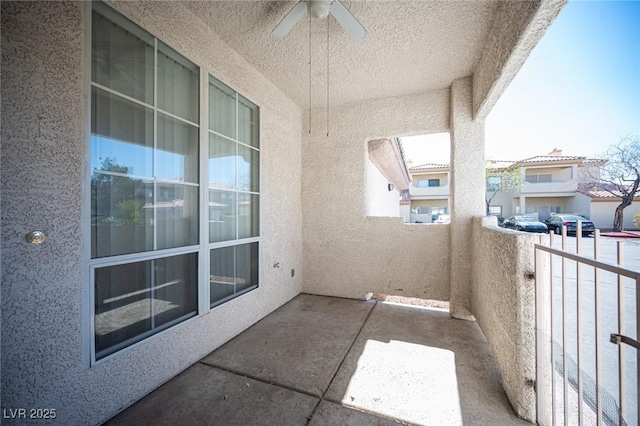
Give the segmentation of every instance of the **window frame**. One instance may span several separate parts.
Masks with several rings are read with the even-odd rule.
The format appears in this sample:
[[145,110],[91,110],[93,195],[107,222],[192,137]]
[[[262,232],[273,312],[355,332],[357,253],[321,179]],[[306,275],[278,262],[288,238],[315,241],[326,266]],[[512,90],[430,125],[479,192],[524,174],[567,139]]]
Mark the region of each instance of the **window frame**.
[[[203,206],[207,206],[206,211],[206,226],[203,226],[203,233],[206,232],[203,242],[207,247],[203,254],[207,259],[207,281],[207,310],[212,310],[236,298],[259,288],[262,272],[261,265],[262,253],[260,249],[261,243],[262,219],[262,209],[261,192],[263,184],[261,138],[262,132],[261,107],[257,104],[210,73],[205,73],[206,85],[202,90],[206,91],[207,110],[206,108],[207,122],[206,133],[202,139],[206,139],[206,158],[202,159],[207,163],[205,180],[207,188],[203,190],[206,200]],[[236,215],[238,211],[238,194],[258,195],[258,235],[253,237],[238,238],[239,221],[235,221],[236,238],[227,240],[210,242],[209,228],[211,219],[209,215],[209,172],[208,168],[209,152],[209,138],[211,134],[236,144],[236,157],[238,153],[238,147],[242,146],[258,152],[259,156],[258,167],[258,191],[240,190],[236,187],[233,191],[236,195]],[[211,303],[209,279],[211,269],[210,254],[212,250],[239,246],[254,243],[258,243],[258,283],[237,293]],[[208,121],[210,104],[209,89],[210,83],[224,92],[233,91],[235,95],[235,137],[228,136],[212,129]],[[239,109],[240,97],[253,104],[257,109],[258,116],[257,141],[257,148],[239,139]],[[237,177],[237,164],[236,166],[236,179]]]
[[[92,257],[91,202],[92,151],[91,147],[92,129],[92,88],[104,86],[93,84],[92,67],[92,34],[94,2],[84,3],[84,57],[85,61],[84,86],[84,127],[86,148],[84,158],[84,169],[85,173],[82,222],[83,238],[82,258],[85,266],[82,273],[83,280],[81,333],[82,337],[82,366],[88,368],[99,365],[163,335],[186,325],[198,318],[211,312],[216,308],[259,288],[263,276],[262,265],[261,234],[263,228],[261,191],[263,186],[262,124],[261,105],[211,74],[213,78],[235,92],[236,102],[241,97],[255,106],[258,121],[256,130],[258,158],[258,236],[249,238],[209,244],[208,176],[209,172],[209,72],[203,63],[191,59],[178,49],[165,42],[158,36],[143,29],[134,21],[106,3],[96,1],[100,8],[106,8],[117,17],[115,23],[122,28],[134,27],[134,34],[140,30],[154,39],[154,58],[157,58],[160,45],[165,46],[197,67],[199,123],[192,123],[197,125],[199,146],[197,163],[199,167],[197,223],[199,228],[197,234],[197,244],[186,246],[152,250],[101,257]],[[179,318],[159,327],[158,331],[137,335],[135,340],[98,359],[96,357],[95,315],[96,311],[95,291],[96,269],[106,267],[173,257],[188,254],[196,254],[197,270],[193,273],[197,277],[196,290],[196,312],[185,319]],[[214,306],[210,305],[209,276],[210,267],[209,256],[210,250],[218,246],[240,245],[251,242],[257,243],[257,284],[221,301]],[[159,112],[169,117],[190,123],[190,121],[160,108],[157,91],[157,59],[154,59],[154,93],[153,106],[154,150],[158,148],[155,141],[157,137],[157,117]],[[116,90],[107,92],[119,94]],[[238,114],[236,110],[236,127]]]

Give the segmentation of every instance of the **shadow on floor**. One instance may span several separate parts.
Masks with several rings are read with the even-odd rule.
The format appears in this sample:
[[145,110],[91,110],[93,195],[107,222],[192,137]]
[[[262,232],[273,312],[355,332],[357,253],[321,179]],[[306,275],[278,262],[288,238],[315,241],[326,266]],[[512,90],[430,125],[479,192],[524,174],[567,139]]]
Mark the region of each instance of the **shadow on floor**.
[[530,424],[514,416],[500,383],[500,375],[487,343],[476,323],[451,318],[447,312],[427,308],[302,294],[268,316],[111,420],[108,424],[206,424],[325,425],[412,424],[435,425],[497,425]]

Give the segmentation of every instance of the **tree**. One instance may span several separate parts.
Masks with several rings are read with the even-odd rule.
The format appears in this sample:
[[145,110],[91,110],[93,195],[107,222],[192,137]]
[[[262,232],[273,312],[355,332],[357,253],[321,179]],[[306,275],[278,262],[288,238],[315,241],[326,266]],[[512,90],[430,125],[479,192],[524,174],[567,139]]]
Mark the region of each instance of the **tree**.
[[600,169],[600,174],[597,185],[599,189],[607,192],[621,200],[614,213],[613,230],[619,233],[623,228],[623,213],[625,208],[632,204],[634,197],[640,195],[640,140],[637,135],[630,137],[626,137],[619,142],[610,146],[606,152],[602,157],[607,161]]
[[520,190],[523,184],[523,180],[521,171],[521,167],[513,164],[506,167],[496,167],[495,163],[489,162],[486,167],[485,171],[486,175],[486,195],[485,199],[486,207],[486,214],[489,215],[491,203],[499,191],[508,192],[515,192]]

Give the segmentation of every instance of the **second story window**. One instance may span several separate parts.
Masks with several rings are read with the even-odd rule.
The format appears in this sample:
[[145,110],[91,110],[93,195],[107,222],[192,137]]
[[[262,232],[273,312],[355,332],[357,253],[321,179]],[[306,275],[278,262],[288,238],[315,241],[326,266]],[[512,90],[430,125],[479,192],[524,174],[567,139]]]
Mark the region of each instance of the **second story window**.
[[422,188],[427,187],[439,187],[440,185],[440,179],[422,179],[417,181],[418,185],[417,186]]
[[525,179],[527,183],[551,183],[552,181],[552,176],[549,172],[548,174],[527,174]]

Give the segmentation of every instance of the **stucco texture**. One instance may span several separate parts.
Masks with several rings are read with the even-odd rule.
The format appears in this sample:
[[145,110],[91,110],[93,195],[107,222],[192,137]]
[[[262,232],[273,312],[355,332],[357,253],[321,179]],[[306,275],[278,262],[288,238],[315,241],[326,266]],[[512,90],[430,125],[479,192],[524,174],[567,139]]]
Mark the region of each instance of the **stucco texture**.
[[534,386],[536,376],[535,363],[536,358],[535,317],[534,244],[544,239],[548,239],[548,235],[536,235],[498,228],[496,217],[476,217],[473,221],[473,255],[472,309],[478,323],[491,347],[502,374],[504,389],[517,415],[532,422],[536,421],[536,398]]
[[[2,408],[56,408],[59,424],[99,424],[155,388],[298,294],[302,288],[301,110],[204,25],[193,25],[199,19],[178,2],[117,2],[120,11],[208,71],[261,106],[262,227],[260,288],[151,338],[92,367],[87,366],[91,319],[82,310],[88,287],[83,241],[89,241],[82,224],[84,196],[88,196],[88,177],[85,173],[88,142],[88,106],[85,73],[85,2],[2,2],[2,381]],[[42,245],[27,244],[24,235],[33,230],[43,230],[47,237]],[[278,261],[281,268],[271,267]]]
[[449,225],[405,225],[402,217],[366,217],[366,174],[368,158],[367,140],[413,134],[443,132],[449,130],[449,90],[432,92],[340,106],[330,109],[327,137],[326,111],[322,109],[311,109],[311,134],[305,132],[303,139],[303,162],[304,268],[305,280],[303,290],[309,293],[363,299],[368,291],[443,300],[449,300]]
[[450,182],[451,228],[450,242],[451,298],[450,310],[453,317],[473,320],[471,309],[471,288],[470,281],[472,252],[470,242],[472,238],[472,217],[483,214],[485,208],[483,186],[477,184],[485,181],[484,138],[484,122],[473,121],[472,104],[472,82],[471,78],[454,81],[451,91],[451,164]]
[[499,2],[495,15],[493,25],[490,30],[479,62],[473,74],[473,105],[474,117],[480,120],[484,120],[506,88],[516,75],[551,23],[557,16],[568,0],[535,0],[533,1],[507,2]]

